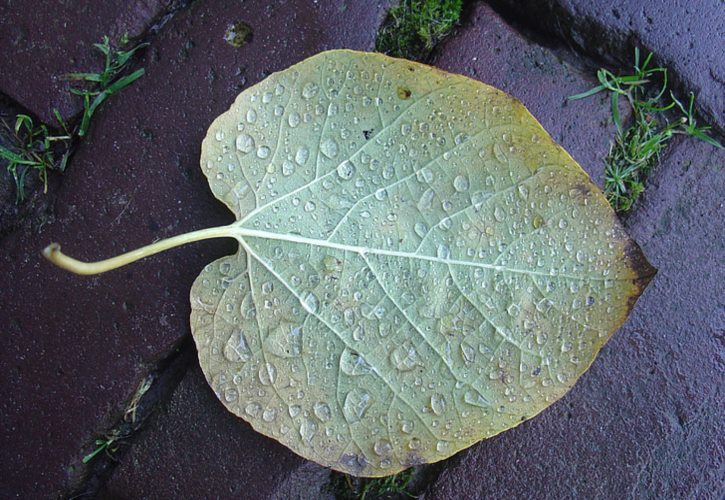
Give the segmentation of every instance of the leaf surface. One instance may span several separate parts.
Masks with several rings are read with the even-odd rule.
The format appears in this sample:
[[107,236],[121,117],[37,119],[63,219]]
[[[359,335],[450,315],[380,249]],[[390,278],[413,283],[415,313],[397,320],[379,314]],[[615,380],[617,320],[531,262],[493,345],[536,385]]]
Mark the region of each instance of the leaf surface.
[[192,327],[203,371],[222,403],[260,432],[323,465],[359,476],[387,476],[415,464],[436,461],[531,418],[565,394],[622,322],[655,271],[626,234],[598,188],[516,99],[482,83],[416,63],[374,54],[338,50],[316,55],[244,91],[229,110],[214,121],[202,146],[202,165],[214,194],[236,214],[235,235],[241,243],[238,253],[208,265],[191,288]]

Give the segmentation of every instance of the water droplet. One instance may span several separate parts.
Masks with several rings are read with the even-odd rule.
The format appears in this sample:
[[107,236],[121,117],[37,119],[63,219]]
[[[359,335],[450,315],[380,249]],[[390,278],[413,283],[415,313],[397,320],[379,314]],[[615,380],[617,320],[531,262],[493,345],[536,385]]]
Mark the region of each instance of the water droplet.
[[332,138],[324,139],[320,145],[320,150],[322,154],[329,158],[333,158],[337,156],[338,152],[338,145],[336,141]]
[[528,188],[524,185],[519,185],[518,188],[519,195],[520,195],[522,199],[526,200],[528,198],[529,192]]
[[237,150],[245,154],[250,152],[254,149],[255,145],[254,140],[251,136],[245,133],[242,133],[237,136],[236,141],[236,146]]
[[391,454],[392,450],[392,444],[388,440],[382,439],[374,443],[373,449],[376,454],[380,456],[386,456]]
[[248,123],[253,123],[257,120],[257,115],[256,111],[252,108],[251,108],[247,111],[246,115],[246,119]]
[[393,350],[390,357],[392,365],[400,371],[409,371],[415,368],[418,364],[418,354],[415,346],[411,342],[406,340],[402,345],[400,345]]
[[337,173],[339,177],[343,180],[348,180],[354,176],[356,169],[353,163],[349,160],[345,160],[337,166]]
[[303,86],[302,93],[303,98],[308,99],[312,98],[317,94],[319,90],[319,86],[313,82],[309,82]]
[[375,199],[379,201],[383,201],[387,196],[387,191],[385,188],[381,188],[377,190],[376,191],[374,195]]
[[225,138],[225,134],[223,130],[217,130],[216,134],[215,132],[215,137],[217,141],[221,141]]
[[299,415],[301,411],[301,407],[298,405],[290,405],[288,409],[289,414],[291,418],[295,418]]
[[292,162],[288,160],[284,160],[282,164],[282,173],[285,177],[289,176],[293,174],[295,170],[295,166]]
[[363,340],[365,336],[365,332],[363,326],[361,325],[357,325],[354,329],[352,335],[354,340],[358,342]]
[[291,128],[295,128],[296,127],[300,124],[301,120],[300,114],[296,112],[292,112],[288,117],[288,123]]
[[266,386],[274,384],[276,380],[276,369],[274,365],[270,363],[263,363],[259,369],[258,376],[261,384]]
[[506,214],[505,210],[501,207],[497,205],[494,210],[494,217],[496,221],[500,222],[504,220],[506,216]]
[[419,182],[432,183],[434,176],[432,171],[429,167],[424,167],[417,172],[416,176]]
[[258,416],[262,409],[261,405],[259,403],[253,402],[249,402],[245,407],[245,413],[250,416],[254,417]]
[[510,304],[507,309],[508,314],[513,317],[515,317],[519,314],[520,310],[520,306],[517,304]]
[[269,409],[265,409],[262,415],[262,419],[266,422],[271,422],[275,420],[276,416],[276,410],[271,408],[267,408]]
[[412,432],[414,428],[414,422],[406,420],[401,421],[401,431],[404,433],[408,434]]
[[314,202],[313,201],[309,201],[305,203],[304,207],[304,211],[307,212],[313,212],[316,208],[316,206]]
[[463,175],[459,175],[454,178],[453,185],[455,190],[459,192],[463,192],[469,190],[469,182],[467,177]]
[[421,238],[424,238],[428,232],[428,228],[426,224],[422,222],[416,222],[414,226],[414,230],[417,235]]
[[232,387],[224,389],[224,399],[227,403],[231,403],[235,401],[239,398],[239,393],[237,389]]
[[304,418],[300,425],[299,432],[301,439],[309,445],[316,433],[317,429],[317,424],[312,420],[308,418]]
[[576,252],[575,257],[578,263],[584,263],[586,260],[586,253],[580,250]]
[[323,402],[319,402],[314,405],[313,409],[315,414],[322,422],[326,422],[330,420],[331,416],[331,412],[330,408],[328,404]]
[[232,362],[247,362],[251,357],[251,352],[249,348],[243,331],[239,330],[232,333],[225,345],[223,352],[226,359]]
[[362,389],[358,388],[354,388],[346,395],[343,407],[343,412],[346,419],[349,423],[355,422],[362,419],[372,403],[369,393]]
[[450,249],[447,245],[443,244],[439,244],[437,248],[437,258],[442,259],[449,259],[450,257]]
[[478,392],[478,391],[473,390],[467,391],[464,395],[464,401],[470,405],[479,407],[483,408],[487,408],[491,407],[490,401]]
[[342,371],[348,375],[355,376],[360,376],[371,372],[372,368],[367,362],[361,354],[348,348],[345,348],[341,355],[340,362],[340,367]]
[[265,159],[270,156],[271,151],[269,147],[265,146],[260,146],[257,150],[257,156],[261,159]]
[[435,196],[433,189],[429,188],[422,194],[418,202],[417,206],[420,211],[422,211],[430,209],[432,205],[432,202]]
[[465,342],[460,343],[461,354],[465,364],[469,364],[475,361],[476,352],[472,346]]
[[493,149],[494,155],[497,160],[502,163],[507,163],[508,159],[505,153],[503,148],[500,144],[496,143],[495,145],[494,143]]
[[408,445],[409,449],[413,450],[417,450],[419,449],[421,444],[419,439],[417,438],[412,438]]
[[303,346],[302,327],[285,322],[283,322],[278,327],[273,329],[264,341],[265,350],[281,358],[289,358],[301,356]]
[[316,295],[312,292],[308,292],[303,295],[301,300],[301,304],[304,309],[310,314],[315,314],[319,307],[319,301]]
[[564,343],[563,341],[561,348],[561,352],[565,353],[570,351],[572,348],[572,343],[567,341],[565,341]]
[[436,450],[440,453],[446,453],[449,447],[449,441],[439,440],[436,445]]
[[301,146],[297,151],[295,155],[295,161],[299,166],[305,165],[309,158],[309,150],[306,146]]
[[433,412],[437,415],[441,415],[445,411],[446,403],[445,397],[442,394],[436,393],[431,396],[430,401],[430,406]]

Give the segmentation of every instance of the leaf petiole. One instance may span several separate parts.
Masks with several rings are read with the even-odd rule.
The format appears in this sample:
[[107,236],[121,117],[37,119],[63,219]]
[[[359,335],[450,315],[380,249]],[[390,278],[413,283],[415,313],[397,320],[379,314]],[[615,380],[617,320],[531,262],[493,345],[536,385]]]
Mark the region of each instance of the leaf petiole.
[[82,275],[100,274],[123,266],[144,258],[184,244],[207,239],[229,237],[238,239],[238,231],[233,223],[232,225],[209,228],[186,233],[162,240],[111,258],[95,262],[83,262],[63,254],[58,243],[52,243],[42,250],[42,254],[55,265],[71,272]]

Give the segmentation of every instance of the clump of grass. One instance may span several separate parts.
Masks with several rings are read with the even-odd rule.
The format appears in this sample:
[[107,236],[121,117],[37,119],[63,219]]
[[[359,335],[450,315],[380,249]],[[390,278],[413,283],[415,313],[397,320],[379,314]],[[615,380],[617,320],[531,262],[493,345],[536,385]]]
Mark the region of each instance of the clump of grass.
[[393,56],[416,60],[425,60],[437,44],[449,34],[460,18],[463,0],[401,0],[399,4],[388,11],[388,20],[379,31],[376,42],[376,50]]
[[[54,169],[64,172],[69,154],[68,148],[56,147],[58,143],[63,144],[71,140],[72,135],[68,130],[60,115],[56,109],[55,114],[63,133],[59,135],[52,135],[45,124],[36,126],[31,117],[25,114],[18,114],[13,128],[5,120],[1,120],[3,128],[0,132],[7,138],[8,147],[0,145],[0,158],[7,161],[7,170],[13,178],[16,186],[16,203],[23,201],[25,197],[25,181],[27,173],[31,171],[36,171],[44,186],[44,192],[47,192],[48,171]],[[58,149],[66,149],[62,153],[58,154]]]
[[[102,43],[97,43],[93,46],[104,55],[104,69],[99,73],[70,73],[66,75],[67,79],[87,82],[91,84],[89,88],[73,88],[71,92],[82,97],[84,101],[84,110],[81,122],[77,130],[78,137],[85,137],[91,119],[98,106],[108,98],[134,82],[144,74],[145,70],[141,68],[128,75],[118,78],[117,77],[127,64],[130,58],[139,50],[149,44],[142,43],[125,52],[111,47],[108,36],[104,36]],[[125,35],[120,42],[120,46],[128,43],[128,39]]]
[[[35,171],[43,183],[45,192],[47,192],[48,172],[52,170],[63,172],[73,148],[74,143],[86,136],[93,114],[106,99],[130,85],[144,74],[143,68],[124,76],[119,77],[133,55],[148,44],[140,44],[126,51],[112,47],[108,37],[104,36],[102,42],[93,45],[104,55],[104,67],[100,73],[83,72],[64,75],[67,79],[84,82],[84,88],[72,88],[71,92],[82,97],[84,104],[83,114],[79,122],[69,128],[57,110],[53,109],[58,125],[59,134],[52,133],[48,126],[44,124],[36,125],[28,114],[17,114],[13,127],[3,119],[0,133],[5,137],[7,146],[0,145],[0,158],[7,161],[7,170],[14,179],[16,190],[16,204],[25,199],[25,185],[26,177],[29,172]],[[128,43],[128,39],[125,35],[119,42],[120,47]]]
[[[640,51],[635,48],[634,73],[629,75],[616,75],[605,69],[601,69],[596,73],[600,84],[586,92],[569,97],[570,100],[586,98],[603,91],[610,91],[612,119],[616,127],[616,137],[605,160],[605,193],[612,207],[619,213],[628,212],[644,190],[644,181],[659,162],[660,154],[674,136],[678,134],[690,136],[717,147],[723,146],[708,134],[709,126],[698,126],[694,113],[694,94],[690,92],[688,105],[684,105],[668,90],[667,69],[660,67],[651,67],[653,53],[640,61]],[[632,122],[625,127],[620,118],[619,104],[623,97],[632,111]],[[668,120],[668,114],[677,116],[672,121]]]
[[327,488],[330,492],[334,494],[337,500],[364,500],[383,499],[416,498],[408,491],[408,487],[413,477],[413,469],[408,469],[397,474],[381,478],[369,479],[357,478],[344,474],[336,472],[332,473],[331,480]]

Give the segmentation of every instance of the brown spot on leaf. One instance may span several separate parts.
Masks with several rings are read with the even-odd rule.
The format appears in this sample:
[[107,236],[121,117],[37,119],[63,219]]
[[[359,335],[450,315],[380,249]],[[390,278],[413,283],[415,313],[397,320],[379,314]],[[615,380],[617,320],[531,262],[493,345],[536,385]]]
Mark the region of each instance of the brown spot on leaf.
[[410,89],[406,87],[398,87],[397,92],[399,98],[403,100],[407,100],[411,97],[412,93]]

